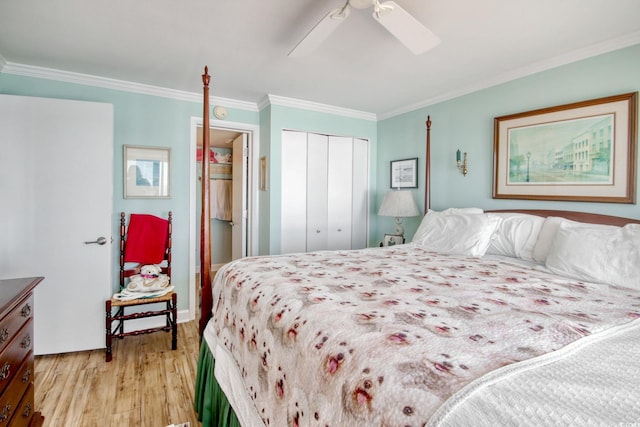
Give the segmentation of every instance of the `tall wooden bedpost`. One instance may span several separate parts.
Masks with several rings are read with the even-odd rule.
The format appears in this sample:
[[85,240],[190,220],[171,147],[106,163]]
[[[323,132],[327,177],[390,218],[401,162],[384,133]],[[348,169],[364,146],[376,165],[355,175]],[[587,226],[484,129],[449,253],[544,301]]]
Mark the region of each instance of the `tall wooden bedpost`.
[[210,225],[210,210],[209,195],[210,191],[209,154],[210,150],[209,99],[209,89],[210,77],[208,73],[208,68],[206,65],[202,76],[203,86],[203,135],[202,158],[202,172],[201,176],[202,186],[201,204],[200,257],[200,314],[199,331],[201,340],[212,309],[212,296],[210,272],[211,268]]
[[426,215],[430,206],[430,131],[432,122],[429,115],[426,122],[427,131],[426,134],[426,148],[425,171],[425,189],[424,214]]

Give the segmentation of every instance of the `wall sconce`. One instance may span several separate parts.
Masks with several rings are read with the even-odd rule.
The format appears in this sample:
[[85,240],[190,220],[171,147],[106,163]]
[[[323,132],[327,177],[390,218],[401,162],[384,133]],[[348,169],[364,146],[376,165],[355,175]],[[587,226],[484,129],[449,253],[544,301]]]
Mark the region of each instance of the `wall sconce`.
[[467,152],[464,152],[463,162],[462,160],[461,162],[461,151],[458,149],[456,153],[456,162],[458,170],[464,175],[462,176],[466,176],[468,172],[467,163]]

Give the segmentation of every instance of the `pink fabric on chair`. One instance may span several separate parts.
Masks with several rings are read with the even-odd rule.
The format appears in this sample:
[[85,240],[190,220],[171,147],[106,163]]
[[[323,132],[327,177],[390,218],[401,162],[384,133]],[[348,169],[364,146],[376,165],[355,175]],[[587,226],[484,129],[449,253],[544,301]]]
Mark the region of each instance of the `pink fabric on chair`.
[[127,234],[127,238],[124,257],[124,262],[137,262],[141,264],[160,264],[164,259],[167,244],[168,228],[169,222],[162,218],[146,214],[131,214]]

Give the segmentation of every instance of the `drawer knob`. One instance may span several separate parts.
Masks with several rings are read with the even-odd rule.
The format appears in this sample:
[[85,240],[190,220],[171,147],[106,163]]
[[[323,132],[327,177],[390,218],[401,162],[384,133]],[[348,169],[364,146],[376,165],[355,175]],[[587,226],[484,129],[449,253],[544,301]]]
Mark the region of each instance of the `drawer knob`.
[[4,422],[5,421],[9,418],[11,410],[11,406],[8,404],[7,404],[0,413],[0,422]]
[[29,382],[31,375],[31,370],[32,369],[28,368],[27,369],[24,373],[21,379],[23,384]]
[[9,336],[9,332],[7,328],[3,328],[1,332],[0,330],[0,343],[4,343],[8,338]]
[[26,419],[30,416],[32,409],[31,403],[27,403],[22,414],[22,417]]
[[27,334],[23,339],[21,343],[21,347],[24,349],[25,348],[29,348],[31,345],[31,339],[29,334]]
[[0,381],[2,381],[8,378],[10,373],[10,364],[6,362],[5,363],[1,369],[0,370]]
[[32,309],[29,303],[28,303],[22,308],[21,313],[21,315],[24,317],[29,317],[31,314]]

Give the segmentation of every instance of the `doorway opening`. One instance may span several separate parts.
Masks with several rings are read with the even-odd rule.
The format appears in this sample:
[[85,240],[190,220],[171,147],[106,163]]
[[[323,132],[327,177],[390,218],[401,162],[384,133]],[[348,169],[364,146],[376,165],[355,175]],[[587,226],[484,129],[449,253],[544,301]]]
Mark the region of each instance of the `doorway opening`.
[[210,150],[208,154],[202,152],[202,139],[203,132],[202,119],[192,118],[191,139],[191,176],[190,249],[190,271],[189,275],[193,288],[189,300],[189,310],[194,319],[198,308],[199,284],[198,273],[200,269],[200,240],[199,235],[201,214],[202,168],[202,161],[209,161],[210,177],[210,218],[212,277],[219,267],[235,259],[256,254],[258,250],[257,231],[258,207],[257,164],[259,142],[258,141],[258,126],[212,120],[210,124]]

